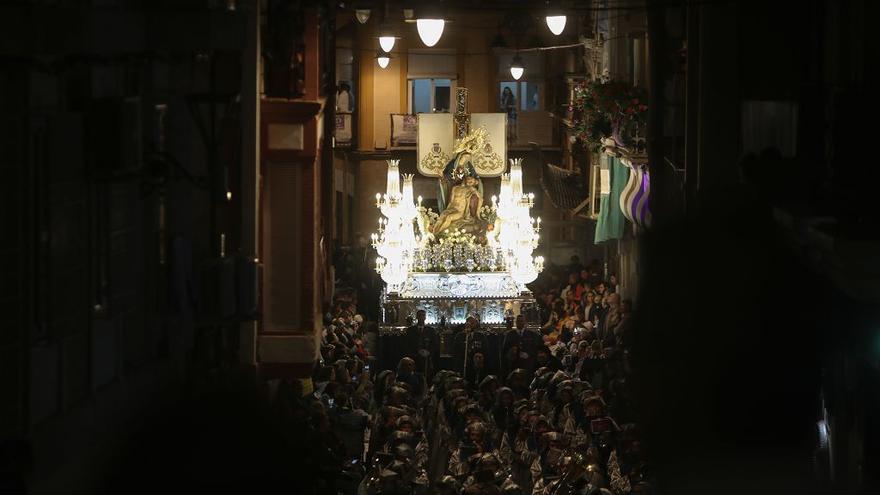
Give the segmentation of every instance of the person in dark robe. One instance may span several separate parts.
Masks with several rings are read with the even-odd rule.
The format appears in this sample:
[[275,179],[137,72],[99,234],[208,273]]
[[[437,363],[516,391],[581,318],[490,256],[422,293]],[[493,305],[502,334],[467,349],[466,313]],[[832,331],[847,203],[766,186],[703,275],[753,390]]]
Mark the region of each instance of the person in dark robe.
[[536,352],[541,343],[541,339],[537,333],[526,328],[525,319],[523,315],[518,315],[516,319],[515,328],[508,331],[505,335],[502,344],[501,359],[503,363],[506,360],[510,349],[515,346],[519,348],[519,358],[523,363],[517,363],[512,369],[519,367],[524,367],[530,370],[534,370],[534,364]]
[[454,370],[467,374],[467,369],[470,365],[471,355],[475,350],[481,350],[485,353],[488,348],[488,340],[484,332],[480,329],[478,321],[475,316],[470,316],[463,327],[455,336],[453,340],[453,350]]
[[563,367],[561,361],[555,356],[553,356],[550,350],[546,345],[543,345],[537,349],[536,356],[536,367],[546,367],[552,371],[560,371]]
[[416,372],[415,366],[415,362],[412,358],[404,357],[399,361],[397,372],[396,381],[401,382],[409,386],[409,392],[414,397],[422,397],[426,389],[426,384],[424,376],[420,373]]
[[484,378],[485,379],[489,374],[486,362],[486,358],[485,351],[477,349],[473,351],[465,373],[465,379],[471,389],[476,389]]
[[405,355],[411,358],[415,361],[417,371],[424,374],[427,380],[431,380],[434,370],[439,362],[440,354],[440,340],[436,331],[433,327],[425,325],[426,315],[426,311],[419,309],[416,314],[416,323],[406,329],[406,345]]

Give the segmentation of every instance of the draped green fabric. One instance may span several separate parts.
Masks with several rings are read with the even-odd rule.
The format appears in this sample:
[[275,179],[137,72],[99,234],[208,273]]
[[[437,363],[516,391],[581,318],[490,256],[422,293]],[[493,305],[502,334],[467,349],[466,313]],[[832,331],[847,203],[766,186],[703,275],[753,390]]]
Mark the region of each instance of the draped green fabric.
[[611,239],[619,239],[623,237],[625,225],[625,219],[619,206],[620,196],[629,178],[629,168],[621,163],[617,158],[608,157],[611,183],[610,194],[600,196],[600,210],[595,231],[594,243],[598,244]]

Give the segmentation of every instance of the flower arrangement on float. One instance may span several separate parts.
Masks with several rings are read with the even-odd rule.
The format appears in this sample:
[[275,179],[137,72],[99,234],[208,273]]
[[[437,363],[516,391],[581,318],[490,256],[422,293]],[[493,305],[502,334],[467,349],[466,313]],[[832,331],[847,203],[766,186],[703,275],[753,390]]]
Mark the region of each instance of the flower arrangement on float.
[[644,132],[646,124],[648,107],[647,102],[647,95],[644,90],[621,81],[601,78],[578,83],[574,88],[572,99],[568,108],[572,118],[569,126],[574,134],[573,139],[578,143],[594,152],[599,152],[610,139],[615,146],[640,151],[644,146]]

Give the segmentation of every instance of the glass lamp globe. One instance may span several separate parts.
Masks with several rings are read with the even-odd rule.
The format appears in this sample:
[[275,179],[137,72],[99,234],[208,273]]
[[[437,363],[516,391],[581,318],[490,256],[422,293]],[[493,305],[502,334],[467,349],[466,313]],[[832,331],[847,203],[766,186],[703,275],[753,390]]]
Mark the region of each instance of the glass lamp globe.
[[394,46],[397,39],[393,36],[379,36],[379,43],[382,50],[387,53],[390,53]]
[[567,21],[567,17],[563,15],[554,15],[550,16],[546,16],[546,22],[548,27],[553,34],[558,36],[563,32]]
[[522,76],[524,72],[524,66],[521,57],[517,54],[513,59],[510,66],[510,71],[511,75],[515,80],[519,80]]
[[515,79],[513,80],[518,80],[522,77],[524,70],[524,68],[520,67],[512,67],[510,68],[511,76]]
[[356,9],[355,14],[356,18],[359,23],[364,24],[368,21],[370,17],[371,11],[370,9]]
[[445,24],[445,19],[417,19],[417,29],[421,40],[426,46],[431,47],[438,43],[442,35]]

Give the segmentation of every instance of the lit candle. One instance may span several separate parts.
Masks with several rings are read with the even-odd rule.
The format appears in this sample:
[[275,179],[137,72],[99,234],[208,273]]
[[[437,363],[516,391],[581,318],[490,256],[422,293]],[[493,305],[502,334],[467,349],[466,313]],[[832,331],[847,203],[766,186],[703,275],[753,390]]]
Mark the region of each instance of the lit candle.
[[394,198],[395,197],[400,196],[401,192],[400,185],[399,164],[399,160],[388,160],[387,181],[387,196]]
[[522,170],[521,165],[522,159],[518,158],[516,159],[511,159],[510,172],[510,177],[511,191],[513,199],[517,200],[522,197],[523,193],[522,188]]
[[413,201],[413,174],[404,174],[402,198],[404,205],[412,205]]
[[509,175],[506,174],[502,176],[500,191],[500,197],[499,199],[501,203],[505,203],[505,201],[509,201],[511,198],[511,183]]
[[376,193],[375,198],[376,196],[376,206],[379,207],[380,205],[381,198],[381,194],[380,193]]

